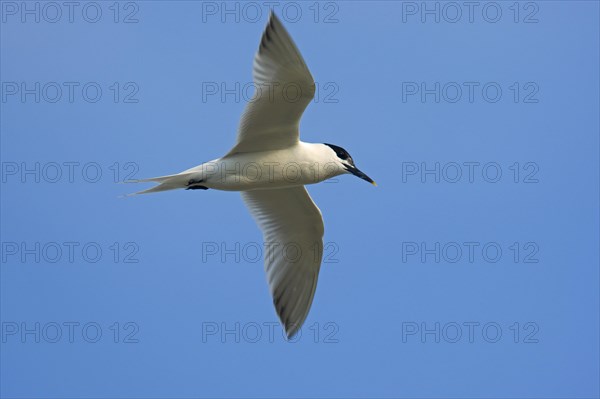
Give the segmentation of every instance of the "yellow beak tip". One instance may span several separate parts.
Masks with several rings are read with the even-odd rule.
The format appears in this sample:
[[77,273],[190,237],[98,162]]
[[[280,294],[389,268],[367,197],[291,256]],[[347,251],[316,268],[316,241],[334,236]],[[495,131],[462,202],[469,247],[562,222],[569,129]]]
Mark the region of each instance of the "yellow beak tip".
[[377,187],[377,185],[375,181],[373,181],[372,184],[373,186]]

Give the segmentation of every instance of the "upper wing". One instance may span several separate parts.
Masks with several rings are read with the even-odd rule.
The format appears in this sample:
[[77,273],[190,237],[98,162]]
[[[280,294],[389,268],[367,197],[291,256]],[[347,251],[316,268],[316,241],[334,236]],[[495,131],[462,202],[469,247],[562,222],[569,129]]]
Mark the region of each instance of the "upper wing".
[[229,153],[261,151],[284,148],[299,142],[299,122],[304,111],[315,95],[315,82],[299,51],[286,30],[275,14],[271,12],[268,24],[263,34],[259,48],[254,58],[253,77],[256,91],[254,97],[247,105],[241,118],[236,145]]
[[270,289],[276,310],[288,337],[293,336],[300,328],[307,316],[315,293],[323,251],[323,240],[324,228],[321,213],[310,197],[304,185],[292,188],[265,190],[257,190],[242,192],[242,196],[251,213],[263,232],[265,244],[265,268]]

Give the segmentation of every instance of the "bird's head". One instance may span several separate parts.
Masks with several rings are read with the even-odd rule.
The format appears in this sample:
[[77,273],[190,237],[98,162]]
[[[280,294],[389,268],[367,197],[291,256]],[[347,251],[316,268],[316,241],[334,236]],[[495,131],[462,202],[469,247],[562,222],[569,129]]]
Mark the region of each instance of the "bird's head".
[[342,170],[342,173],[349,173],[354,175],[376,186],[376,183],[369,177],[364,173],[358,169],[355,165],[353,160],[349,153],[344,149],[338,146],[332,144],[324,143],[324,145],[328,147],[335,153],[334,157],[335,161]]

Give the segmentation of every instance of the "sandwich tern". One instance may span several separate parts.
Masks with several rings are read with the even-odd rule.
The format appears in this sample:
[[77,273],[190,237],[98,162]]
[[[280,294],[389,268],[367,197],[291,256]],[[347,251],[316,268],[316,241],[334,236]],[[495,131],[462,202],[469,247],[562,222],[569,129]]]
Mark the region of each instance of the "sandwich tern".
[[271,12],[253,63],[253,79],[256,91],[254,98],[248,103],[241,118],[235,145],[225,156],[173,175],[137,180],[131,182],[153,182],[159,185],[132,195],[176,189],[201,190],[214,189],[241,192],[243,200],[262,232],[265,243],[264,259],[266,275],[276,311],[288,338],[296,334],[306,319],[314,297],[323,251],[324,226],[321,213],[307,192],[305,185],[317,183],[335,176],[349,173],[375,185],[374,181],[356,167],[352,158],[347,151],[336,145],[301,142],[299,138],[299,123],[303,112],[315,95],[315,82],[297,47],[275,13]]

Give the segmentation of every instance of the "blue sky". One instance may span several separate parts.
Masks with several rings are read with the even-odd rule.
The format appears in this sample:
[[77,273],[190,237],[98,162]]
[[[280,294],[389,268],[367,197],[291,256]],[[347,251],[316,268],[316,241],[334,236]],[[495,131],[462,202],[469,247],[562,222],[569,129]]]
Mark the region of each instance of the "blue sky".
[[312,310],[296,342],[286,342],[272,306],[262,266],[261,235],[236,192],[180,191],[123,199],[118,197],[140,188],[116,181],[175,173],[224,154],[232,145],[251,79],[251,62],[268,15],[266,3],[167,1],[53,3],[2,1],[1,44],[1,313],[0,394],[4,397],[555,397],[590,398],[599,396],[599,175],[599,44],[598,1],[476,2],[470,7],[461,2],[278,2],[275,9],[299,47],[318,84],[318,97],[308,108],[300,125],[303,141],[335,143],[348,150],[360,168],[379,182],[377,189],[349,175],[308,189],[325,218],[325,257]]

